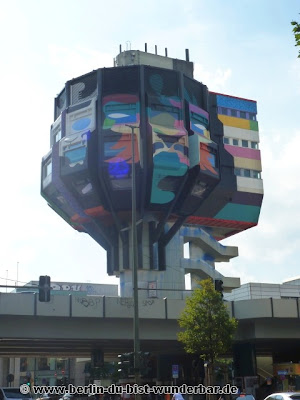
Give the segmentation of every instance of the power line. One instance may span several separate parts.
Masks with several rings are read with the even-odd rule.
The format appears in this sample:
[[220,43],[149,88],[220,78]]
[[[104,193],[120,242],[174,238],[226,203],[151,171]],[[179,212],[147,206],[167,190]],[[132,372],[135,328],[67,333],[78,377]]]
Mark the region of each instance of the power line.
[[[0,279],[6,280],[9,281],[15,281],[16,283],[16,279],[13,279],[0,277]],[[29,282],[17,281],[21,283],[27,284]]]

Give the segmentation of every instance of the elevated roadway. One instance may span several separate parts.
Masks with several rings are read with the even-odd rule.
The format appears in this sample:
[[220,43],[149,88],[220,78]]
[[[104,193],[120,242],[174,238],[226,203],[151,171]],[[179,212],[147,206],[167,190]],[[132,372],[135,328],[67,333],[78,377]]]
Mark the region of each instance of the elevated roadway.
[[[71,356],[90,355],[91,350],[101,348],[107,356],[126,351],[131,351],[133,346],[133,298],[128,298],[97,296],[53,295],[49,303],[42,303],[38,301],[36,294],[28,293],[0,293],[0,356],[47,354],[67,355]],[[263,354],[269,354],[280,349],[290,348],[300,344],[300,299],[258,299],[227,302],[228,312],[239,320],[239,325],[235,340],[239,342],[250,342],[255,343],[257,352]],[[177,341],[177,334],[179,327],[177,321],[185,305],[185,300],[166,299],[141,299],[139,306],[141,349],[158,353],[162,351],[175,353],[184,351]]]

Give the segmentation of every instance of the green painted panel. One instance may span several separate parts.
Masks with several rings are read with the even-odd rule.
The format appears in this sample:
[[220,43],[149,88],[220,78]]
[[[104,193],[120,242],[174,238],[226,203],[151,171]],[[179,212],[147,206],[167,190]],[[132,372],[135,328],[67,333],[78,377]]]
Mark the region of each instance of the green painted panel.
[[248,222],[257,223],[258,221],[260,211],[260,207],[258,206],[238,204],[234,203],[230,203],[225,206],[218,214],[216,214],[214,218],[219,219]]
[[258,131],[258,123],[259,122],[250,120],[249,123],[250,121],[250,130]]

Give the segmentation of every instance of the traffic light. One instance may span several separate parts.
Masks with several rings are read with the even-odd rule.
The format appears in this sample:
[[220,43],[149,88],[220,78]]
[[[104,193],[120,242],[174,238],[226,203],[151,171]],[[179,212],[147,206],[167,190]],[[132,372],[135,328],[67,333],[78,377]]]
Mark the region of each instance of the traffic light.
[[215,280],[215,290],[220,293],[222,298],[223,298],[223,289],[224,291],[223,285],[223,281],[221,280]]
[[197,358],[192,360],[192,374],[193,376],[196,380],[197,381],[200,379],[204,379],[205,377],[205,371],[204,364],[204,360],[200,358]]
[[146,378],[150,378],[152,373],[153,367],[151,358],[151,354],[148,352],[140,352],[140,370],[141,376]]
[[49,302],[50,300],[50,294],[51,286],[50,277],[48,276],[40,276],[39,279],[39,301],[42,302]]
[[134,353],[125,353],[118,355],[118,357],[120,361],[118,363],[119,367],[118,372],[121,374],[122,378],[127,378],[134,375]]
[[102,350],[98,349],[97,350],[93,350],[91,354],[91,364],[93,368],[102,367],[104,363],[104,355]]

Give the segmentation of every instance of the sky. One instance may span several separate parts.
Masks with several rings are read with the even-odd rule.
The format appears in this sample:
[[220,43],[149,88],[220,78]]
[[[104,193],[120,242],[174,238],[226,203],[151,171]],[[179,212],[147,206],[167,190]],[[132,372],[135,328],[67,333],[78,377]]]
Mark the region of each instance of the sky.
[[253,282],[280,283],[287,279],[300,275],[299,253],[300,249],[300,118],[300,62],[292,31],[291,20],[300,20],[300,0],[163,0],[112,0],[108,1],[94,0],[0,0],[0,38],[1,43],[0,70],[2,133],[8,140],[1,143],[0,169],[2,185],[0,193],[1,227],[0,266],[0,285],[22,283],[37,279],[41,275],[51,275],[51,281],[107,283],[118,283],[117,279],[106,275],[106,252],[87,235],[74,230],[50,208],[40,194],[40,171],[41,159],[50,149],[50,127],[53,122],[54,99],[67,81],[98,68],[111,67],[121,44],[123,49],[144,50],[144,44],[148,43],[148,51],[153,53],[156,45],[161,56],[167,47],[169,57],[184,59],[186,47],[194,64],[194,77],[208,86],[209,90],[257,101],[264,188],[264,199],[258,226],[227,239],[221,244],[239,247],[239,257],[230,262],[217,265],[217,269],[226,276],[240,277],[242,283]]

